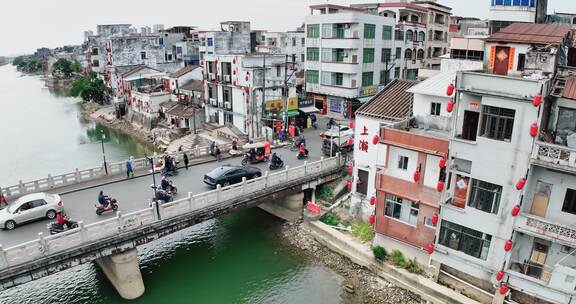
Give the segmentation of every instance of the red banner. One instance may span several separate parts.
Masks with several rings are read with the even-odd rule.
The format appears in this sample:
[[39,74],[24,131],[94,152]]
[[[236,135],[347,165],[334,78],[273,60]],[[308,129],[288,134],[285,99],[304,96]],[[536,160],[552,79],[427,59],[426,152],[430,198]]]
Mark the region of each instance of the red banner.
[[306,204],[306,209],[313,213],[318,214],[320,214],[321,210],[320,205],[314,203],[310,201]]

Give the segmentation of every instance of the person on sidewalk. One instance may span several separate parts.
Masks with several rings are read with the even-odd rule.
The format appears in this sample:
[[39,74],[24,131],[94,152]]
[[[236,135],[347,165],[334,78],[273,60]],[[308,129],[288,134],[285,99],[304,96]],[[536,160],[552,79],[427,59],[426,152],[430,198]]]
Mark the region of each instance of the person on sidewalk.
[[209,148],[210,152],[209,150],[209,153],[214,156],[215,154],[215,149],[216,143],[215,141],[211,141]]
[[0,209],[2,209],[7,206],[7,201],[5,197],[1,192],[0,195]]
[[126,172],[127,178],[130,178],[134,176],[133,166],[132,165],[132,161],[133,157],[130,157],[130,159],[126,161]]
[[185,166],[186,170],[188,170],[189,162],[189,161],[188,157],[186,153],[183,154],[183,159]]
[[219,147],[219,146],[216,145],[215,148],[215,155],[218,162],[222,161],[221,160],[221,151]]

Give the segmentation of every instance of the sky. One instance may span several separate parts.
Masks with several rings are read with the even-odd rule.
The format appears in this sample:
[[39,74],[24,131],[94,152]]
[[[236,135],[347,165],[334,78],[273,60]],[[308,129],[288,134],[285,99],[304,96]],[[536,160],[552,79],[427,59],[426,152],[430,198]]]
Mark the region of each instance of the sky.
[[[144,25],[163,24],[167,27],[175,25],[196,25],[204,29],[217,29],[220,21],[231,20],[251,21],[253,29],[264,29],[274,31],[283,31],[292,30],[302,24],[305,16],[309,14],[308,5],[329,2],[325,0],[182,0],[161,1],[141,0],[97,0],[93,1],[73,0],[18,0],[3,2],[0,14],[0,36],[2,40],[0,47],[0,55],[14,55],[33,52],[40,47],[54,47],[73,44],[82,44],[84,30],[96,30],[96,24],[129,23],[139,28]],[[484,18],[488,17],[489,0],[437,0],[442,4],[453,8],[454,15]],[[576,12],[576,2],[572,0],[549,0],[548,11]],[[378,2],[376,0],[329,0],[335,4],[368,3]]]

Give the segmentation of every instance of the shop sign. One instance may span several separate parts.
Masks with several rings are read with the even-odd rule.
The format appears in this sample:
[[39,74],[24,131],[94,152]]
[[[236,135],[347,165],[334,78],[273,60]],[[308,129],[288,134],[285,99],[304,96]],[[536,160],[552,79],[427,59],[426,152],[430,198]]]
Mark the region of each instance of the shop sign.
[[332,112],[339,113],[341,112],[341,99],[331,98],[330,99],[329,98],[330,102],[329,104],[331,113]]
[[288,110],[297,110],[298,108],[298,97],[290,97],[292,98],[288,98]]
[[298,102],[298,107],[301,108],[312,106],[314,106],[314,100],[312,99],[300,99]]

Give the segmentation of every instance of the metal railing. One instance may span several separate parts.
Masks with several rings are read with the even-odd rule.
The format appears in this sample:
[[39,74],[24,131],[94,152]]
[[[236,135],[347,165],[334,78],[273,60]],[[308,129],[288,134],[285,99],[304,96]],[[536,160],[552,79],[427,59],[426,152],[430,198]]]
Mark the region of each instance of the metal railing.
[[17,265],[31,262],[37,259],[61,253],[76,248],[102,242],[131,230],[144,228],[160,221],[158,215],[164,221],[169,221],[177,217],[196,212],[204,209],[217,210],[227,208],[239,199],[257,192],[278,190],[300,181],[305,181],[307,177],[316,176],[332,172],[341,167],[341,159],[339,155],[335,157],[323,159],[292,168],[288,167],[284,170],[270,174],[266,172],[264,176],[250,180],[245,179],[240,183],[225,187],[218,187],[214,190],[194,195],[189,193],[188,197],[158,206],[159,214],[156,213],[156,205],[125,214],[118,210],[116,217],[89,224],[80,223],[78,228],[54,235],[46,236],[40,231],[37,239],[4,249],[0,246],[0,270]]
[[548,266],[535,263],[528,261],[523,261],[525,262],[519,261],[511,260],[509,269],[514,272],[516,272],[539,280],[547,284],[549,283],[553,272],[553,268]]
[[532,157],[537,160],[551,163],[557,165],[566,166],[576,170],[576,149],[572,149],[568,147],[559,145],[552,144],[541,142],[536,142],[534,148]]
[[[73,172],[57,175],[48,174],[45,178],[25,182],[21,181],[16,185],[0,188],[0,192],[8,199],[16,198],[27,194],[45,191],[99,179],[104,177],[125,174],[126,160],[121,162],[107,163],[108,175],[103,166],[81,170],[77,169]],[[210,155],[210,151],[208,146],[202,146],[180,152],[171,153],[178,161],[182,161],[185,152],[188,156],[190,160]],[[132,161],[132,168],[135,170],[146,170],[150,168],[150,165],[146,158],[139,158]],[[222,152],[228,152],[231,148],[231,144],[221,144],[219,146]],[[160,156],[155,154],[154,156],[151,156],[155,163],[159,160]]]

